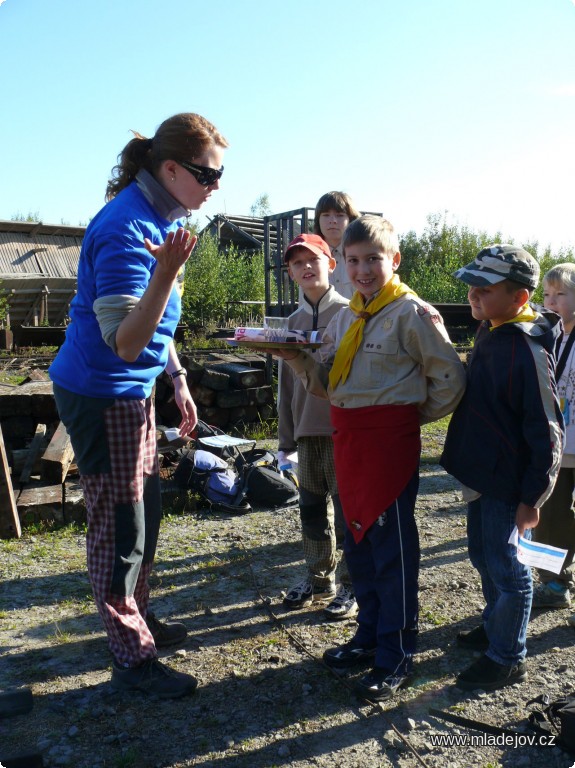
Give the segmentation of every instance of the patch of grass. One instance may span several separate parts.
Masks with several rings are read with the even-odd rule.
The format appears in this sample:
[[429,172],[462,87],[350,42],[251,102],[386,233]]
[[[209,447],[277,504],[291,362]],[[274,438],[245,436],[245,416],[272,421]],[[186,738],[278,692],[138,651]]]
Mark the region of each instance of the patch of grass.
[[92,613],[95,609],[95,605],[93,599],[90,595],[85,595],[84,597],[79,599],[75,598],[66,598],[58,604],[63,608],[69,609],[81,614],[87,615]]
[[435,626],[442,626],[450,622],[452,620],[445,616],[431,609],[428,609],[421,611],[421,617],[427,621]]
[[71,633],[66,631],[62,631],[56,623],[54,633],[48,636],[54,643],[59,644],[66,644],[74,642],[75,638]]
[[434,464],[438,463],[443,447],[447,430],[451,416],[451,414],[439,420],[422,426],[421,431],[422,448],[421,463],[430,463]]
[[63,524],[53,520],[39,520],[41,521],[29,523],[26,527],[23,536],[27,538],[49,534],[57,533],[59,537],[68,538],[85,535],[87,528],[86,522],[81,523],[75,522]]
[[259,422],[254,422],[246,425],[243,435],[246,439],[260,441],[268,439],[276,439],[278,434],[278,418],[272,418],[264,421],[260,416]]
[[0,553],[6,554],[10,554],[18,552],[21,548],[17,539],[12,539],[8,540],[0,540]]
[[0,382],[1,384],[17,386],[23,382],[26,376],[21,373],[13,372],[9,372],[5,371],[0,373]]

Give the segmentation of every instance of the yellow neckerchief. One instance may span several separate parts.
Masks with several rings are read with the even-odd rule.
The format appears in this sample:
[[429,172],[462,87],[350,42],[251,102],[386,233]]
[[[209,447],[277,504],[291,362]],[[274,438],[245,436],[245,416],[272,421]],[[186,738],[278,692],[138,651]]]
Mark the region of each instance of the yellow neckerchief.
[[350,302],[349,307],[358,317],[351,325],[343,336],[334,359],[329,375],[329,382],[333,391],[340,380],[344,384],[350,372],[353,361],[362,341],[364,329],[367,320],[393,301],[405,294],[415,294],[407,285],[401,282],[398,275],[394,274],[392,278],[385,284],[377,296],[366,305],[365,300],[361,293],[355,292]]
[[[518,315],[517,315],[501,324],[517,323],[522,322],[533,322],[537,317],[537,313],[529,304],[525,304]],[[498,326],[491,326],[489,331],[494,330]]]

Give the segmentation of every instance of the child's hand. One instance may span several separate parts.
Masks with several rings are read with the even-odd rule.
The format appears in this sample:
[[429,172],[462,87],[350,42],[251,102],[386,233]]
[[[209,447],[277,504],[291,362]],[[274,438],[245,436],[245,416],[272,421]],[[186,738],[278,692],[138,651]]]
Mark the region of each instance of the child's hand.
[[266,351],[273,356],[285,360],[286,362],[294,359],[300,355],[300,351],[298,350],[293,351],[291,350],[280,348],[270,348],[266,350]]
[[519,536],[523,536],[526,530],[534,528],[538,525],[539,519],[539,509],[537,508],[531,507],[523,503],[520,503],[517,508],[516,515],[516,523]]

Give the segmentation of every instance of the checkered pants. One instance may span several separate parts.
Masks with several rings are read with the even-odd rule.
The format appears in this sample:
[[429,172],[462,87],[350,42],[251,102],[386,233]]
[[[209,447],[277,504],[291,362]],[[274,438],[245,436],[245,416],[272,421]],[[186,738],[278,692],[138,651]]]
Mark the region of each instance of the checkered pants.
[[[337,550],[342,548],[345,531],[345,524],[337,490],[332,437],[312,436],[298,439],[298,473],[300,500],[300,516],[302,527],[302,538],[304,557],[307,565],[309,578],[316,587],[325,587],[334,581],[337,563]],[[343,555],[340,561],[340,581],[350,587],[351,582]]]
[[153,565],[161,518],[161,502],[154,407],[151,400],[99,400],[66,394],[64,402],[56,396],[60,415],[70,436],[77,458],[87,511],[88,524],[87,541],[87,567],[96,605],[106,630],[110,649],[117,663],[123,666],[134,666],[157,655],[154,641],[145,621],[149,599],[149,576]]

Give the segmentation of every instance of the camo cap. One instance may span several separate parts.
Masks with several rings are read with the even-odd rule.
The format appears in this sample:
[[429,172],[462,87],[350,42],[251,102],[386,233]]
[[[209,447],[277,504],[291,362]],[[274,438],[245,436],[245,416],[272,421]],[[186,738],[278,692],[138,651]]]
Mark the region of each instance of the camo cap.
[[507,244],[494,244],[483,249],[479,252],[474,261],[454,272],[453,276],[472,286],[486,286],[496,284],[505,280],[511,280],[525,285],[530,288],[536,288],[539,282],[540,270],[538,262],[526,251],[518,246]]

